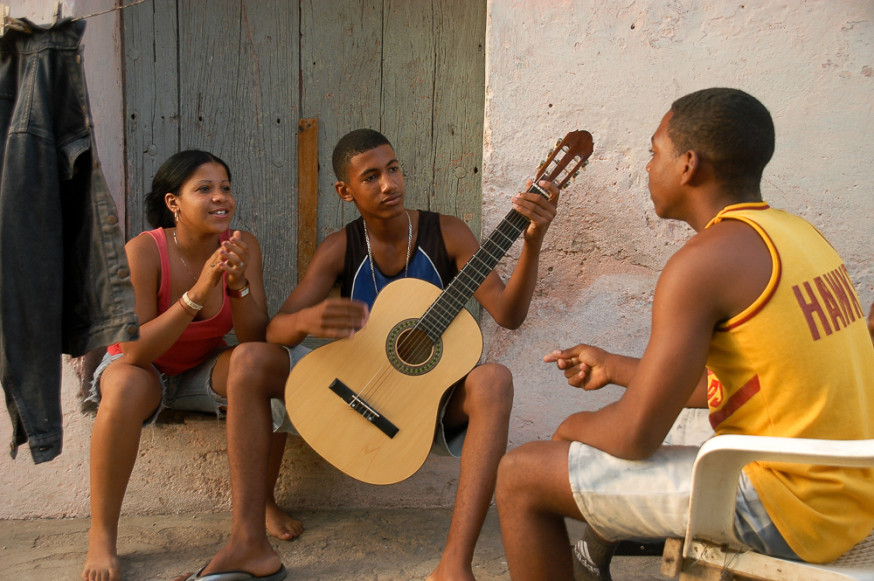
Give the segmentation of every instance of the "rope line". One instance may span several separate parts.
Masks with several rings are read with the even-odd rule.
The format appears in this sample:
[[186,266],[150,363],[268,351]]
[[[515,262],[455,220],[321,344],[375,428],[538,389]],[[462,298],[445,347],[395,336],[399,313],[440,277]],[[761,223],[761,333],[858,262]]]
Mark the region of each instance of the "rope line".
[[[25,22],[16,18],[9,16],[9,6],[4,4],[0,4],[0,37],[4,36],[7,30],[13,30],[28,34],[33,33],[33,29]],[[69,21],[76,21],[89,19],[94,17],[121,10],[144,3],[152,0],[136,0],[131,3],[113,7],[105,10],[85,15],[70,18]],[[61,10],[61,4],[59,3],[57,13],[55,17],[55,23],[60,20]]]

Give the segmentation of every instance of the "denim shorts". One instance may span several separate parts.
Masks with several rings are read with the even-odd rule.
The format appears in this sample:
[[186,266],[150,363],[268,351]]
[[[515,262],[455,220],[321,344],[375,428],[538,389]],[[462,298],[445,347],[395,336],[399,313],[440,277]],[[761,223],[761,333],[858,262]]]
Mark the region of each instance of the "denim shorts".
[[[271,409],[273,432],[283,432],[298,435],[287,413],[284,401],[284,399],[273,398],[271,401]],[[282,346],[287,351],[289,358],[289,371],[293,368],[299,360],[312,350],[301,345],[298,345],[294,347]]]
[[[216,393],[211,386],[212,371],[220,354],[229,347],[215,351],[201,363],[193,368],[176,375],[169,375],[162,373],[153,365],[162,387],[162,397],[158,409],[143,423],[146,425],[154,423],[162,410],[167,409],[215,414],[219,418],[223,417],[227,406],[227,399]],[[94,373],[91,385],[90,394],[85,400],[99,405],[101,397],[100,390],[100,378],[107,367],[114,361],[122,356],[122,354],[111,355],[106,353]]]
[[431,453],[442,456],[450,456],[457,459],[461,458],[462,450],[467,431],[468,424],[466,423],[460,427],[448,430],[443,420],[450,400],[456,387],[463,379],[450,388],[444,395],[440,402],[434,437],[432,444]]
[[[460,459],[468,424],[452,430],[447,430],[443,421],[447,406],[456,386],[452,386],[444,395],[440,403],[434,438],[432,444],[431,452],[438,455],[449,456]],[[297,433],[287,413],[284,401],[279,399],[271,399],[271,405],[272,419],[274,432],[285,432],[293,434]],[[289,354],[290,369],[310,350],[302,346],[285,347]]]
[[[646,540],[685,537],[688,520],[692,470],[699,448],[695,446],[662,446],[650,458],[643,460],[623,460],[579,442],[571,442],[568,466],[570,484],[576,503],[585,521],[605,540]],[[762,505],[757,493],[743,472],[741,472],[735,515],[735,534],[739,540],[754,550],[777,557],[799,560],[798,556],[786,543]]]

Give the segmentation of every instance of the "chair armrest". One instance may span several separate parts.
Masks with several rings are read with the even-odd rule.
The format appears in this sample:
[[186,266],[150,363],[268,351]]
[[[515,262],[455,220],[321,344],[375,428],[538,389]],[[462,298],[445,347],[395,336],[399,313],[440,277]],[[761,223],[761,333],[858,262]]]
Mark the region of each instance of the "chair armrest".
[[819,465],[858,467],[874,467],[874,439],[864,440],[829,440],[739,435],[718,435],[703,444],[697,456],[693,469],[689,519],[682,556],[687,557],[694,538],[705,538],[712,541],[738,545],[734,534],[734,516],[739,472],[746,464],[756,461],[773,461]]

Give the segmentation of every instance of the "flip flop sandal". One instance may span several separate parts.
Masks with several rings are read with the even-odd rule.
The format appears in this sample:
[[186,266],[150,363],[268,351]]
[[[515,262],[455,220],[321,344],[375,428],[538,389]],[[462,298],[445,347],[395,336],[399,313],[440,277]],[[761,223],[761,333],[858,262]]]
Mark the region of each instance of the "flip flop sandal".
[[283,565],[275,572],[266,576],[257,576],[245,571],[232,571],[218,572],[205,575],[200,575],[206,567],[205,565],[192,577],[188,577],[185,581],[283,581],[287,576],[287,570]]

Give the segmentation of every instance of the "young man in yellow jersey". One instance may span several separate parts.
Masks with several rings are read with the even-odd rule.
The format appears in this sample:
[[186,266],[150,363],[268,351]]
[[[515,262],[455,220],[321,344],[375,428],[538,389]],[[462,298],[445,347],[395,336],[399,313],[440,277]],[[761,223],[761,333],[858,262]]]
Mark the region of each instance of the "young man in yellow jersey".
[[[561,423],[550,442],[532,442],[509,452],[500,463],[496,500],[512,579],[572,579],[573,558],[564,522],[565,515],[589,523],[581,555],[586,579],[608,579],[612,544],[619,540],[682,537],[686,528],[689,480],[697,448],[660,445],[683,407],[708,407],[714,432],[833,439],[874,438],[874,352],[862,308],[842,260],[813,225],[763,203],[760,188],[761,175],[774,150],[774,125],[763,104],[742,91],[718,88],[695,92],[675,101],[652,137],[652,157],[647,166],[651,198],[659,217],[686,221],[697,233],[666,264],[655,289],[650,340],[641,359],[622,356],[586,344],[553,352],[544,358],[562,370],[572,386],[594,390],[611,383],[627,388],[619,400],[596,411],[574,413]],[[747,465],[740,479],[735,525],[737,538],[755,550],[781,557],[816,562],[832,561],[867,536],[874,526],[874,488],[869,470],[760,463]]]

